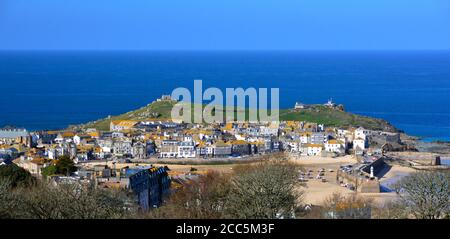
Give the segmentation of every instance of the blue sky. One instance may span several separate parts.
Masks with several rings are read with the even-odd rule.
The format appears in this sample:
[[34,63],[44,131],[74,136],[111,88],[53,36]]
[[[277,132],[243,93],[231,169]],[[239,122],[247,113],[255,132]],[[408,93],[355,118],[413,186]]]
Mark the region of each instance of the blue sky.
[[43,0],[0,0],[0,49],[91,49],[106,50],[110,49],[123,50],[129,49],[166,50],[272,50],[276,49],[319,50],[357,50],[450,49],[450,1],[445,0],[215,0]]

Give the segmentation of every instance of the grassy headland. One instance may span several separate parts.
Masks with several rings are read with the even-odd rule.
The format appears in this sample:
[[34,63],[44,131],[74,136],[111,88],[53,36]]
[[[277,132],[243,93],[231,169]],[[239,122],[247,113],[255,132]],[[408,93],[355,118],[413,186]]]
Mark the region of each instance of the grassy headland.
[[[324,106],[322,105],[313,105],[306,109],[280,109],[280,121],[304,121],[322,124],[329,126],[342,127],[347,127],[351,126],[356,127],[361,126],[368,129],[389,131],[393,132],[398,130],[388,122],[384,120],[380,119],[363,116]],[[156,101],[136,110],[119,115],[90,122],[80,126],[83,128],[95,128],[101,131],[105,131],[109,130],[110,122],[114,120],[136,120],[159,119],[170,119],[172,107],[175,105],[175,102],[169,101]],[[246,116],[248,116],[248,109],[245,109]]]

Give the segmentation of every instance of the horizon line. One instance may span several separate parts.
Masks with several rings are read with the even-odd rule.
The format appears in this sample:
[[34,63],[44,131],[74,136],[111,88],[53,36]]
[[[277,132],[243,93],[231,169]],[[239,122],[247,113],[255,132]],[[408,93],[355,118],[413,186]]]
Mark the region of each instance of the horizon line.
[[390,51],[395,52],[430,51],[436,52],[439,51],[450,51],[450,48],[446,49],[381,49],[95,49],[91,48],[85,49],[24,49],[1,49],[0,47],[0,52],[24,52],[28,51],[45,52],[74,52],[78,51],[80,52],[84,51],[101,52],[122,52],[126,51],[133,52],[194,52],[235,52],[239,51],[244,52],[299,52],[363,52],[383,52]]

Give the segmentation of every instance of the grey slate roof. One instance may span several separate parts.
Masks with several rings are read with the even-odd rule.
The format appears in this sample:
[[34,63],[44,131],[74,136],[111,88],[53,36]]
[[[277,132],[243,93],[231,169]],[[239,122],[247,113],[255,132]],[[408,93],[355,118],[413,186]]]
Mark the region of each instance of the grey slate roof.
[[29,136],[29,134],[27,130],[23,129],[0,129],[0,138],[10,138],[14,139],[20,137],[24,137]]

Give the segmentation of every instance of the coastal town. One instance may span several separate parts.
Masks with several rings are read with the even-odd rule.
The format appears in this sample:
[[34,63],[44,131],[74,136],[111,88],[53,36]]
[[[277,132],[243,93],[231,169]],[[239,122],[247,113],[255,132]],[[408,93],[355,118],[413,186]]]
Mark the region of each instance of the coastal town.
[[[366,129],[362,127],[351,127],[341,128],[303,121],[255,122],[233,122],[209,124],[196,124],[155,118],[142,120],[110,120],[109,131],[103,131],[93,128],[41,131],[30,132],[23,128],[7,127],[0,129],[0,165],[16,164],[38,178],[49,178],[56,183],[91,183],[98,187],[131,189],[138,198],[139,206],[146,210],[161,206],[165,197],[188,181],[195,180],[197,176],[209,170],[218,170],[215,166],[198,166],[201,170],[195,169],[196,165],[239,163],[251,163],[276,155],[282,155],[288,159],[306,165],[308,170],[299,171],[298,181],[310,185],[309,203],[319,203],[318,200],[338,189],[345,193],[355,192],[379,194],[384,190],[391,190],[382,186],[378,177],[385,170],[387,155],[390,151],[404,152],[408,146],[402,142],[400,133]],[[63,174],[50,170],[63,158],[72,160],[76,168]],[[297,102],[292,110],[301,111],[311,106]],[[330,108],[343,108],[329,100],[322,106]],[[164,96],[157,101],[171,101],[170,97]],[[195,166],[185,167],[180,164],[190,164]]]
[[[34,174],[40,174],[40,169],[48,164],[51,160],[55,160],[62,156],[69,156],[76,163],[99,160],[115,160],[124,162],[128,160],[142,161],[153,158],[194,158],[208,160],[215,158],[238,158],[278,152],[285,152],[292,155],[307,156],[323,156],[334,157],[352,154],[357,156],[372,155],[380,155],[386,150],[393,147],[401,147],[400,133],[367,130],[361,127],[338,128],[310,122],[286,121],[263,123],[237,122],[218,124],[190,124],[161,119],[150,119],[141,121],[125,120],[111,120],[110,125],[110,130],[103,132],[90,128],[80,131],[60,130],[29,132],[25,129],[10,127],[1,128],[0,133],[1,157],[4,164],[12,160],[24,165],[29,164],[36,164],[29,167]],[[331,107],[335,105],[329,100],[325,105]],[[298,102],[294,109],[300,109]],[[301,108],[307,107],[302,104]]]

